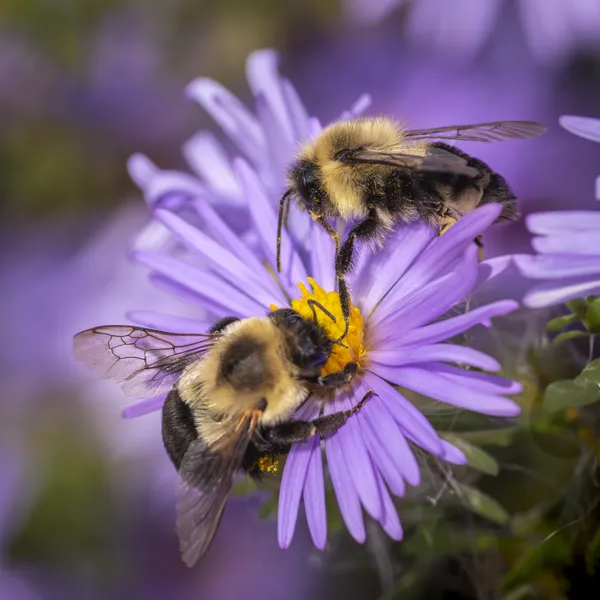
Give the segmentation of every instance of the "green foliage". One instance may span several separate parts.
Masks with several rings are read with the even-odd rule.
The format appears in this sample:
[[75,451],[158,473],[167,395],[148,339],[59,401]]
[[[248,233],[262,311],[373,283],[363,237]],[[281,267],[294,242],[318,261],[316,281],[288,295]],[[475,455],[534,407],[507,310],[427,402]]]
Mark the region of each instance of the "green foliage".
[[497,461],[487,452],[470,443],[461,436],[448,432],[441,432],[440,435],[445,439],[460,449],[466,456],[469,466],[486,474],[494,476],[498,475],[499,469]]
[[595,383],[582,379],[578,378],[574,380],[563,380],[554,382],[547,387],[544,394],[543,405],[545,410],[549,412],[554,412],[561,411],[573,408],[579,408],[595,402],[600,399],[600,387]]

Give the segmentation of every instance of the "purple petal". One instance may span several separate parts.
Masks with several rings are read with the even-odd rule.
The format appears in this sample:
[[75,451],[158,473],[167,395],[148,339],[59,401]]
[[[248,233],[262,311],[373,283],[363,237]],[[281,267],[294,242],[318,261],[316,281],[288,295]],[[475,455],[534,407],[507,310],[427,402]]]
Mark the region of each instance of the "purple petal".
[[[374,469],[362,436],[360,424],[356,418],[350,417],[343,427],[337,430],[331,437],[340,437],[344,452],[344,456],[348,470],[352,473],[355,487],[362,504],[370,515],[377,520],[382,516],[382,506],[376,482]],[[359,399],[351,399],[343,392],[337,394],[335,404],[337,412],[351,409]]]
[[[515,381],[495,375],[473,371],[468,371],[468,384],[471,389],[491,394],[512,395],[523,393],[523,387],[519,382]],[[427,368],[446,375],[459,383],[464,382],[465,370],[455,366],[439,363],[429,363]]]
[[360,115],[369,108],[372,103],[372,97],[368,94],[362,94],[353,104],[350,109],[342,112],[338,120],[346,120],[354,118]]
[[281,549],[287,549],[292,541],[297,520],[300,501],[305,483],[313,449],[318,441],[317,435],[304,442],[294,444],[287,458],[282,477],[278,507],[278,541]]
[[144,195],[147,203],[152,206],[160,205],[165,206],[164,202],[168,202],[170,208],[174,209],[194,198],[201,197],[211,199],[215,196],[207,187],[195,177],[186,173],[170,170],[158,170],[147,183],[144,189]]
[[399,227],[388,242],[387,247],[393,250],[379,253],[367,266],[368,280],[360,283],[369,291],[360,302],[364,311],[370,313],[378,302],[389,293],[391,289],[401,278],[414,261],[435,236],[433,229],[427,225],[419,223],[412,225]]
[[261,96],[265,99],[272,117],[271,126],[278,131],[280,136],[284,137],[289,148],[295,142],[290,117],[281,84],[281,80],[278,73],[278,54],[272,50],[266,49],[252,52],[247,59],[246,72],[249,85],[255,97]]
[[464,252],[466,248],[472,245],[474,239],[496,220],[502,208],[500,204],[486,204],[461,219],[444,234],[434,238],[424,251],[419,255],[402,279],[394,289],[394,293],[400,296],[419,288],[443,274]]
[[366,536],[364,521],[359,497],[345,459],[345,443],[338,433],[326,439],[325,448],[329,473],[343,519],[349,532],[357,542],[364,543]]
[[410,402],[406,399],[395,389],[379,377],[379,367],[374,373],[366,373],[364,377],[365,384],[376,393],[385,404],[390,413],[403,430],[412,434],[418,444],[426,448],[432,448],[434,454],[440,454],[442,450],[441,442],[437,433],[423,414]]
[[127,167],[130,177],[140,189],[145,190],[150,181],[156,174],[159,170],[153,162],[143,154],[134,154],[129,159],[127,163]]
[[463,452],[458,448],[452,444],[442,439],[443,453],[442,458],[447,462],[458,465],[463,465],[468,463],[467,459]]
[[420,469],[413,453],[404,436],[394,421],[391,414],[383,400],[379,398],[372,398],[362,409],[358,416],[362,430],[369,429],[378,438],[379,444],[387,455],[394,463],[402,478],[412,485],[417,487],[420,483]]
[[388,297],[389,301],[386,310],[379,308],[379,315],[383,314],[387,311],[386,317],[377,322],[377,317],[373,318],[374,324],[377,328],[374,336],[375,344],[421,326],[434,320],[444,314],[467,296],[475,287],[479,273],[478,269],[477,248],[474,243],[465,250],[463,260],[459,262],[454,271],[438,280],[419,288],[407,297],[395,299],[394,290]]
[[586,139],[597,142],[600,142],[600,119],[586,117],[567,115],[563,115],[559,117],[559,123],[563,128],[572,133]]
[[600,279],[596,279],[592,281],[561,281],[540,285],[533,288],[524,296],[523,303],[530,308],[540,308],[557,304],[561,304],[572,299],[600,293]]
[[281,301],[282,298],[280,290],[274,278],[271,277],[264,266],[256,256],[240,238],[239,235],[232,231],[211,206],[204,202],[196,202],[195,206],[198,212],[205,222],[206,227],[213,238],[234,254],[255,276],[256,281],[263,287],[271,298]]
[[226,309],[231,316],[247,317],[263,313],[268,306],[261,304],[254,299],[249,297],[216,275],[196,268],[183,262],[160,253],[144,252],[136,252],[133,257],[138,261],[179,285],[192,291],[199,296],[205,298]]
[[378,367],[378,374],[391,382],[442,402],[484,414],[505,417],[516,416],[521,413],[519,405],[512,401],[503,397],[485,393],[469,387],[469,371],[465,371],[462,384],[457,383],[451,378],[434,372],[426,368],[408,367],[395,368],[391,367]]
[[166,398],[166,394],[152,397],[126,407],[122,412],[122,417],[125,419],[129,419],[138,417],[161,410]]
[[487,370],[494,371],[500,370],[501,366],[496,360],[485,354],[469,347],[451,344],[441,344],[403,348],[400,339],[396,342],[400,345],[397,348],[383,351],[373,351],[369,353],[369,359],[376,363],[391,366],[399,366],[432,361],[444,361],[460,363]]
[[493,279],[502,273],[511,265],[513,257],[509,255],[497,257],[483,261],[479,266],[479,272],[477,284],[477,287]]
[[316,282],[325,290],[334,290],[336,285],[335,270],[335,245],[333,241],[321,227],[315,223],[311,229],[311,252],[312,266],[311,273]]
[[157,329],[163,331],[179,333],[203,333],[210,329],[212,323],[185,317],[164,314],[153,311],[143,310],[134,310],[127,313],[128,320],[148,328]]
[[215,192],[225,198],[235,200],[238,204],[241,200],[242,190],[232,169],[230,159],[223,147],[213,134],[207,131],[200,131],[187,141],[184,146],[183,151],[186,160],[193,170],[205,180]]
[[543,212],[527,215],[525,219],[528,230],[532,233],[539,234],[552,234],[557,233],[561,234],[569,230],[596,230],[600,228],[600,213],[596,211],[556,211],[554,212]]
[[517,302],[510,300],[502,300],[472,310],[462,315],[457,316],[410,331],[403,335],[403,345],[432,344],[449,339],[467,330],[476,325],[481,324],[487,327],[491,326],[491,318],[497,316],[501,316],[516,310],[519,306]]
[[539,256],[525,255],[516,255],[512,258],[521,272],[525,277],[536,279],[556,279],[579,276],[600,274],[600,253],[596,256],[556,255],[543,255]]
[[318,436],[314,436],[315,441],[308,468],[303,494],[305,509],[309,530],[315,546],[320,550],[324,550],[327,542],[327,526],[325,496],[323,465],[321,447],[320,441]]
[[269,280],[264,275],[264,269],[260,272],[255,272],[244,262],[227,249],[192,225],[171,212],[159,209],[155,211],[156,216],[163,224],[169,228],[174,235],[191,249],[197,252],[205,258],[217,269],[220,276],[227,280],[233,285],[243,285],[255,301],[267,307],[274,301],[281,301],[281,295],[278,299],[273,297],[273,288],[264,283]]
[[212,117],[229,137],[251,161],[256,160],[257,156],[266,156],[267,152],[266,139],[258,121],[242,103],[226,89],[215,81],[205,78],[199,78],[190,83],[186,89],[187,96],[200,104]]
[[383,512],[379,521],[387,535],[398,542],[403,539],[403,530],[395,507],[392,501],[381,475],[377,472],[377,484],[380,495],[382,499]]
[[547,254],[558,253],[600,257],[600,244],[598,243],[599,237],[600,226],[596,229],[578,230],[575,235],[556,235],[545,237],[534,237],[531,242],[532,246],[538,253]]
[[[277,237],[277,218],[272,205],[255,173],[244,160],[239,159],[234,162],[234,166],[242,182],[245,195],[256,229],[260,234],[260,239],[265,255],[273,267],[275,266],[276,241]],[[307,273],[301,260],[295,251],[292,241],[285,230],[282,233],[282,248],[281,253],[282,271],[281,275],[295,290],[297,282],[306,281]]]
[[309,135],[308,126],[308,122],[309,116],[295,88],[290,81],[282,78],[281,83],[285,101],[289,109],[290,117],[294,132],[294,141],[297,142],[307,140]]

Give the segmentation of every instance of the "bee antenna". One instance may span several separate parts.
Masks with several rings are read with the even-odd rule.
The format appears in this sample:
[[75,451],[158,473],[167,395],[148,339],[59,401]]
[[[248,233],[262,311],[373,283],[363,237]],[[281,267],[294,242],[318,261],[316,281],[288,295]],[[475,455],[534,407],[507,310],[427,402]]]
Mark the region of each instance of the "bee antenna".
[[284,208],[286,200],[291,197],[293,192],[293,188],[289,188],[280,199],[278,215],[277,236],[276,262],[277,272],[280,273],[281,271],[281,246],[282,230],[284,218]]

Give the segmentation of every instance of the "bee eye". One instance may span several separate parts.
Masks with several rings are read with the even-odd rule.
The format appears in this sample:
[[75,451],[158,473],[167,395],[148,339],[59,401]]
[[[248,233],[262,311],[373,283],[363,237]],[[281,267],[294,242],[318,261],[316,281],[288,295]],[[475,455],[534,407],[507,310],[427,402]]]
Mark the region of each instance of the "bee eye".
[[313,193],[316,187],[317,179],[314,167],[310,166],[307,166],[300,171],[296,179],[296,187],[298,193],[308,208],[317,200],[317,195]]

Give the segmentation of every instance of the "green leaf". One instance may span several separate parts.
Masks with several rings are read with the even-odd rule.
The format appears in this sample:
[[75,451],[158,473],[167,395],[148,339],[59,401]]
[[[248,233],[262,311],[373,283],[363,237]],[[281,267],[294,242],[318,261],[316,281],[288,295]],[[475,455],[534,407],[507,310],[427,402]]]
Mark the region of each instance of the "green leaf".
[[474,445],[481,446],[494,446],[505,447],[510,445],[513,441],[514,437],[519,429],[519,427],[507,427],[503,428],[485,430],[463,431],[459,432],[462,439]]
[[596,384],[585,381],[569,380],[560,380],[552,383],[546,388],[543,401],[543,409],[549,412],[555,412],[565,410],[571,408],[576,408],[590,404],[600,399],[600,388]]
[[454,486],[460,497],[464,503],[469,509],[478,514],[491,521],[501,525],[507,523],[509,516],[506,510],[494,499],[473,487],[463,484],[456,483]]
[[547,324],[546,329],[550,332],[557,331],[577,321],[577,316],[574,314],[569,314],[550,320]]
[[588,303],[586,299],[582,298],[579,298],[566,302],[566,306],[581,320],[585,317],[587,311]]
[[583,322],[587,329],[593,333],[600,333],[600,298],[593,298],[589,300],[586,314]]
[[440,432],[440,435],[447,441],[459,448],[466,456],[469,466],[479,471],[493,476],[497,476],[499,471],[498,465],[495,459],[488,453],[474,445],[468,442],[463,438],[452,433],[444,432]]
[[554,345],[558,345],[566,341],[577,338],[582,337],[589,336],[589,332],[577,330],[575,331],[568,331],[560,334],[555,337],[552,341]]
[[600,359],[596,359],[598,360],[593,361],[586,366],[579,376],[575,378],[575,382],[585,382],[594,383],[600,385]]

